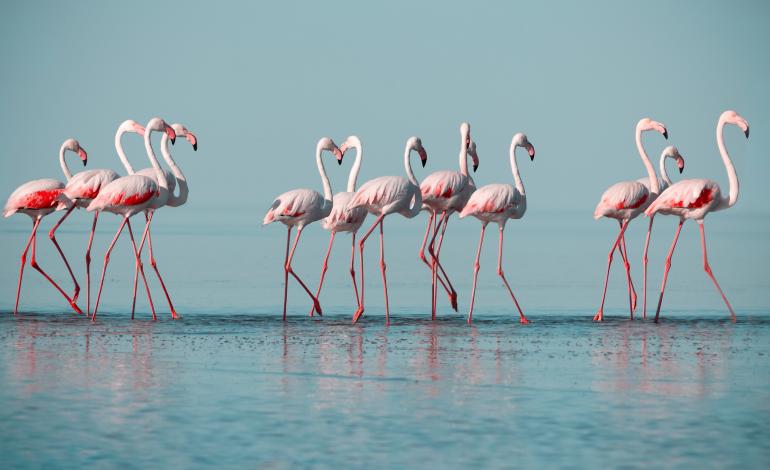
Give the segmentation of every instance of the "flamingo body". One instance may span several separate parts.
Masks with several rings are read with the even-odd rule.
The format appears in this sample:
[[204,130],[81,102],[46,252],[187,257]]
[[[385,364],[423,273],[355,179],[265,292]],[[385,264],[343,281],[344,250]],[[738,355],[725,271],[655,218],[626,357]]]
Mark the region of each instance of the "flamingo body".
[[18,187],[10,196],[6,203],[3,213],[4,217],[8,217],[15,213],[23,213],[33,218],[38,218],[49,214],[54,211],[58,202],[57,199],[65,187],[64,183],[54,179],[46,178],[27,182]]
[[332,208],[330,213],[322,222],[323,228],[332,232],[355,232],[361,227],[367,215],[366,209],[360,207],[354,208],[347,208],[355,192],[340,192],[334,195]]
[[623,181],[615,184],[609,187],[603,194],[594,212],[594,218],[598,219],[602,217],[607,217],[619,220],[629,220],[635,218],[649,206],[650,200],[650,192],[645,184],[638,181]]
[[[172,173],[165,169],[162,169],[167,181],[167,190],[160,188],[157,196],[153,198],[150,205],[148,207],[149,210],[157,209],[164,206],[168,200],[171,193],[173,193],[176,186],[176,179]],[[157,182],[156,174],[154,168],[150,167],[138,171],[134,173],[136,175],[145,176],[152,179]]]
[[414,217],[410,209],[411,202],[418,196],[416,202],[421,205],[420,188],[410,182],[407,178],[396,176],[382,176],[366,182],[356,192],[348,205],[348,209],[363,208],[368,212],[378,216],[399,213],[410,218]]
[[98,195],[91,202],[87,207],[87,211],[105,211],[125,216],[130,217],[148,208],[153,198],[159,196],[159,187],[154,179],[141,175],[135,174],[116,179],[102,188]]
[[439,212],[444,211],[460,211],[466,204],[476,188],[472,179],[468,176],[456,171],[443,170],[435,172],[424,178],[420,186],[423,204],[431,209]]
[[277,221],[289,226],[303,227],[308,224],[326,217],[330,214],[330,207],[324,205],[325,200],[323,195],[312,189],[296,189],[284,193],[280,195],[275,199],[263,220],[263,224],[269,224]]
[[509,219],[518,219],[522,217],[526,210],[526,198],[513,186],[509,184],[489,184],[477,189],[470,197],[467,203],[459,215],[460,219],[470,215],[486,223],[493,222],[503,225]]
[[87,207],[90,203],[99,193],[101,189],[113,181],[120,177],[115,171],[107,169],[95,169],[93,170],[88,170],[75,174],[68,182],[61,194],[59,198],[61,202],[57,209],[61,209],[67,206],[67,202],[72,203],[80,207]]
[[703,220],[708,212],[719,210],[722,199],[720,187],[715,181],[708,179],[688,179],[677,182],[664,191],[646,210],[645,215],[650,216],[658,212],[668,215],[676,215],[683,219]]

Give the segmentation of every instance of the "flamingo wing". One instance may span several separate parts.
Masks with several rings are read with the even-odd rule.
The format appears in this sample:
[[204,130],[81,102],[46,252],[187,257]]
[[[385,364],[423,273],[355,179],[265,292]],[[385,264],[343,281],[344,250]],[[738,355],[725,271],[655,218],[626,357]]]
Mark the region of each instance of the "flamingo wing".
[[118,174],[112,170],[106,169],[97,169],[93,170],[89,170],[78,173],[69,180],[60,198],[65,197],[70,200],[79,199],[92,199],[96,197],[102,188],[111,182],[119,178]]
[[348,206],[349,209],[360,207],[381,209],[386,206],[404,199],[411,196],[410,191],[410,184],[408,180],[402,177],[388,176],[384,176],[366,182],[355,192]]
[[715,181],[706,179],[687,179],[673,184],[660,194],[660,195],[645,212],[646,215],[651,215],[660,210],[671,209],[678,209],[693,210],[702,208],[713,204],[720,199],[720,189],[718,185]]
[[159,191],[157,183],[152,179],[145,176],[135,174],[116,179],[102,188],[97,196],[92,200],[87,209],[88,211],[100,210],[111,207],[129,207],[145,203],[150,199],[159,195]]
[[6,203],[3,213],[4,217],[8,217],[19,210],[28,209],[45,209],[53,207],[57,202],[58,197],[64,188],[64,184],[58,180],[45,178],[31,181],[23,184],[16,189],[10,196]]
[[515,208],[521,204],[522,196],[512,185],[506,184],[490,184],[477,189],[471,196],[464,208],[460,214],[461,218],[471,215],[486,214],[499,214]]
[[276,198],[271,205],[263,220],[263,225],[271,223],[275,221],[286,221],[300,217],[323,206],[323,197],[317,191],[309,189],[298,189],[283,193]]
[[596,219],[619,210],[628,209],[636,209],[642,206],[649,198],[649,192],[646,186],[638,181],[623,181],[615,184],[609,187],[603,194],[600,201],[595,210],[594,215]]
[[445,198],[449,198],[460,193],[465,190],[471,180],[461,173],[454,171],[439,171],[431,174],[424,178],[420,186],[420,190],[422,195],[423,201],[429,201],[432,199]]

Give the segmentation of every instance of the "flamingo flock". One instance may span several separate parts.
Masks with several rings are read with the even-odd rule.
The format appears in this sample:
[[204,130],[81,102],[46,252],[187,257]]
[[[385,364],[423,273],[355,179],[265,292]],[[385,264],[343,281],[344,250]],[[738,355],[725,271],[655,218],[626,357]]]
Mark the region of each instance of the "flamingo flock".
[[[348,136],[339,147],[330,137],[322,137],[316,145],[315,160],[324,193],[311,189],[293,189],[276,197],[263,219],[263,226],[277,221],[287,226],[284,265],[283,320],[287,318],[289,276],[299,284],[311,301],[310,316],[323,315],[320,298],[332,248],[337,233],[351,233],[350,274],[356,306],[351,319],[355,324],[365,312],[364,247],[372,232],[379,230],[379,262],[385,306],[385,323],[391,323],[384,231],[385,217],[395,213],[412,220],[425,210],[429,214],[418,255],[430,272],[431,298],[431,318],[436,319],[439,288],[447,295],[451,309],[458,311],[458,294],[441,260],[441,249],[451,216],[456,213],[461,220],[472,215],[482,224],[474,263],[467,322],[472,323],[485,230],[490,221],[498,225],[498,260],[496,269],[522,324],[530,323],[502,269],[504,232],[508,220],[524,218],[528,201],[515,154],[521,147],[534,162],[535,148],[525,133],[514,133],[508,152],[513,183],[492,183],[477,187],[469,169],[470,158],[474,174],[480,165],[469,123],[460,124],[459,170],[439,170],[418,181],[411,166],[415,155],[424,168],[429,157],[420,137],[407,138],[403,154],[404,176],[379,176],[356,187],[363,160],[363,143],[358,136]],[[149,244],[150,262],[166,298],[172,319],[179,317],[155,259],[151,234],[154,212],[164,206],[177,207],[185,203],[189,192],[186,178],[170,154],[169,143],[182,136],[197,150],[197,137],[180,124],[170,125],[160,118],[152,118],[145,127],[131,120],[122,123],[115,134],[115,148],[128,176],[121,177],[110,169],[88,170],[72,175],[65,158],[68,151],[77,154],[85,166],[88,156],[77,140],[67,139],[60,148],[59,161],[67,183],[52,179],[33,180],[14,190],[5,206],[4,216],[22,212],[32,218],[32,230],[22,252],[14,315],[17,311],[27,255],[31,247],[30,265],[48,280],[76,313],[83,314],[77,303],[80,290],[77,278],[54,234],[77,207],[94,213],[86,250],[86,314],[96,319],[111,253],[122,232],[127,227],[135,263],[132,312],[134,318],[139,277],[144,284],[153,318],[157,318],[142,260],[144,243]],[[729,191],[725,198],[717,182],[707,179],[687,179],[672,183],[666,168],[667,160],[675,161],[680,174],[686,163],[677,146],[667,146],[660,155],[658,175],[642,143],[643,134],[651,130],[669,139],[666,125],[646,117],[636,123],[635,142],[647,176],[613,184],[602,194],[593,217],[616,219],[619,229],[609,250],[599,308],[592,320],[603,321],[606,296],[614,253],[618,251],[625,270],[630,317],[633,321],[638,298],[631,274],[630,252],[624,236],[631,221],[643,214],[649,218],[643,253],[642,317],[647,318],[647,264],[654,217],[658,214],[679,216],[679,223],[666,259],[655,316],[658,322],[673,254],[685,219],[694,219],[699,225],[704,269],[727,306],[733,322],[737,319],[709,264],[705,238],[704,219],[708,213],[729,208],[737,202],[739,187],[737,175],[724,143],[724,129],[728,124],[736,126],[749,138],[749,123],[734,111],[727,110],[718,119],[716,135],[718,149],[728,175]],[[304,228],[317,220],[331,234],[315,292],[291,265]],[[71,296],[39,266],[36,259],[36,235],[43,217],[59,210],[64,212],[48,234],[75,285]],[[95,303],[91,309],[90,254],[99,213],[106,211],[122,217],[106,252]],[[324,162],[329,153],[340,166],[351,148],[356,152],[345,192],[333,193]],[[135,172],[124,152],[120,141],[126,132],[142,135],[150,167]],[[146,226],[137,245],[130,218],[143,212]],[[150,139],[153,132],[161,133],[161,154],[170,171],[161,168]],[[375,218],[357,241],[358,233],[369,213]],[[359,258],[359,270],[356,274],[356,253]],[[297,229],[292,243],[292,229]]]

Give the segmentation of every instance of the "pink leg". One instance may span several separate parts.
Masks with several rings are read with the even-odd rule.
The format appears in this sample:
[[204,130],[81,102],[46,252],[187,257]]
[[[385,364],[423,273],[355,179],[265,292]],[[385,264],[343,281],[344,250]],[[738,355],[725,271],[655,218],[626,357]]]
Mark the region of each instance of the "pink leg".
[[23,275],[26,262],[26,258],[30,245],[31,245],[40,222],[40,218],[36,218],[33,223],[33,227],[27,242],[21,256],[21,261],[17,291],[14,311],[14,315],[17,315],[18,311],[18,307],[20,296],[20,291],[22,283]]
[[141,263],[141,254],[149,232],[149,226],[150,220],[147,210],[144,214],[145,218],[145,228],[143,231],[142,237],[140,241],[139,249],[140,257],[139,262],[135,263],[134,277],[133,280],[132,303],[132,308],[131,315],[132,321],[134,318],[136,303],[137,292],[139,272],[139,263]]
[[121,233],[128,220],[126,217],[121,222],[117,232],[116,233],[105,254],[103,268],[95,306],[91,316],[92,322],[95,318],[97,313],[104,282],[107,266],[109,262],[111,252]]
[[679,224],[677,229],[671,246],[668,253],[665,263],[663,281],[662,279],[661,290],[659,297],[659,300],[654,321],[658,322],[661,307],[664,293],[669,271],[671,266],[671,261],[675,247],[683,225],[685,219],[680,219]]
[[52,228],[49,233],[49,237],[59,253],[71,277],[74,284],[74,292],[72,296],[72,302],[76,302],[80,291],[80,287],[69,264],[67,259],[59,245],[55,237],[55,233],[58,228],[77,206],[74,203],[65,213],[62,217]]
[[288,276],[289,274],[285,267],[288,263],[291,237],[292,226],[288,225],[287,235],[286,250],[284,266],[284,291],[283,314],[283,320],[286,321],[287,309],[288,285]]
[[91,302],[90,304],[91,296],[90,268],[91,256],[91,250],[96,226],[99,215],[99,211],[95,211],[92,226],[85,257],[86,264],[87,288],[87,315],[91,315]]
[[305,284],[293,270],[291,266],[291,262],[292,260],[302,232],[302,227],[298,228],[294,243],[290,252],[288,258],[285,268],[287,272],[293,276],[310,297],[313,302],[315,310],[318,314],[322,316],[322,310],[320,305],[317,299]]
[[[139,267],[139,271],[146,289],[147,294],[150,307],[151,307],[152,315],[153,320],[157,320],[156,314],[149,287],[141,261],[140,254],[135,241],[133,234],[131,225],[129,220],[127,220],[127,226],[130,238],[131,243],[135,254],[136,261]],[[145,232],[147,232],[149,228],[149,224],[147,224],[145,228]]]
[[359,249],[361,278],[360,283],[361,288],[360,291],[360,304],[353,317],[353,323],[356,323],[364,312],[365,304],[365,286],[364,263],[364,258],[363,254],[365,242],[384,217],[384,215],[380,215],[359,241]]
[[45,279],[49,281],[59,292],[63,296],[74,311],[79,314],[83,313],[81,309],[77,305],[63,290],[39,265],[36,260],[36,233],[33,233],[32,240],[32,249],[30,262],[30,266],[34,269],[41,273]]
[[652,224],[653,226],[654,215],[650,216],[650,217],[647,235],[646,236],[645,245],[643,255],[643,318],[646,319],[647,303],[647,278],[648,256],[648,251],[651,234]]
[[716,279],[708,262],[704,227],[702,219],[699,223],[703,256],[704,265],[704,269],[707,274],[711,279],[726,305],[731,314],[732,322],[735,323],[737,319],[733,309],[730,304],[718,283]]
[[499,245],[498,268],[498,274],[501,278],[510,294],[515,305],[519,313],[520,317],[520,323],[525,324],[530,323],[524,315],[522,310],[520,307],[518,302],[513,293],[505,276],[502,266],[503,238],[504,226],[501,225],[499,228]]
[[387,282],[386,271],[386,265],[384,259],[384,241],[383,224],[384,220],[380,218],[380,265],[383,282],[386,313],[386,325],[390,325],[389,314],[389,303]]
[[602,296],[601,304],[599,310],[593,318],[594,321],[603,321],[603,310],[608,284],[608,279],[609,275],[614,252],[618,247],[621,240],[623,236],[624,232],[628,225],[628,221],[624,221],[620,227],[619,233],[615,241],[612,246],[608,256],[607,267],[605,278],[604,288]]
[[[174,307],[171,299],[161,275],[157,266],[157,263],[154,254],[151,235],[151,225],[153,218],[154,212],[151,212],[149,216],[148,226],[146,228],[148,245],[149,247],[150,263],[157,276],[170,308],[172,319],[178,319],[179,317]],[[139,256],[141,259],[141,246],[139,252]]]
[[485,230],[488,222],[482,222],[482,226],[479,241],[476,257],[474,265],[473,284],[471,296],[470,307],[467,321],[470,325],[472,322],[472,316],[475,299],[475,295],[477,282],[477,278],[480,267],[479,260],[484,238]]
[[352,280],[357,306],[357,308],[361,306],[361,302],[359,296],[358,290],[355,273],[355,256],[356,236],[356,232],[352,232],[352,247],[351,254],[350,273]]
[[456,311],[458,311],[457,300],[457,294],[446,273],[440,261],[440,254],[445,232],[448,224],[449,214],[444,222],[444,223],[436,248],[436,259],[437,265],[440,271],[439,280],[442,273],[448,285],[448,293],[451,306]]
[[432,291],[431,302],[431,319],[435,321],[437,305],[437,259],[435,251],[435,243],[436,237],[442,226],[447,215],[447,211],[443,210],[440,218],[439,218],[438,223],[433,232],[433,236],[432,236],[428,246],[428,250],[431,258],[431,266],[432,282],[431,287]]
[[630,271],[630,263],[628,259],[627,246],[626,248],[625,238],[624,235],[621,239],[621,244],[619,244],[618,248],[622,258],[626,273],[629,295],[630,317],[633,321],[633,313],[636,307],[637,301],[637,297],[631,276]]
[[[423,263],[432,271],[432,267],[430,261],[429,263],[425,254],[425,250],[427,243],[428,237],[432,227],[434,232],[438,229],[435,225],[436,217],[436,213],[433,211],[431,211],[425,233],[419,253],[419,256]],[[451,293],[444,280],[438,275],[438,280],[451,299]]]
[[[324,280],[326,272],[328,268],[328,262],[329,258],[336,232],[331,232],[330,240],[323,264],[318,287],[315,296],[317,300],[319,297],[320,293]],[[310,311],[309,316],[312,317],[315,311],[315,307],[313,306]]]

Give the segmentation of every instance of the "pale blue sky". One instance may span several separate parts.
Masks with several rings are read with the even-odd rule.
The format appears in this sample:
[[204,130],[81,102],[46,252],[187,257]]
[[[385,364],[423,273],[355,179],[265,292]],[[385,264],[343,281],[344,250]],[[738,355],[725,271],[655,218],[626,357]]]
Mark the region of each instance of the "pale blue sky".
[[[512,182],[506,153],[512,134],[524,130],[538,150],[535,162],[520,158],[530,214],[567,210],[590,216],[602,191],[613,182],[645,176],[633,142],[635,122],[645,115],[665,123],[687,161],[685,176],[714,178],[726,187],[726,177],[715,145],[714,128],[720,112],[731,107],[747,118],[753,128],[748,142],[733,128],[726,136],[741,182],[741,197],[734,213],[767,213],[770,134],[770,54],[770,6],[765,2],[333,2],[82,2],[7,2],[0,6],[0,93],[3,108],[0,118],[0,187],[5,195],[26,180],[42,177],[62,177],[56,159],[60,142],[76,136],[89,152],[89,167],[120,167],[111,142],[116,126],[127,117],[145,122],[154,115],[185,124],[200,136],[198,153],[178,144],[174,154],[190,180],[191,198],[173,217],[194,219],[214,204],[238,208],[239,227],[257,232],[262,215],[276,193],[296,187],[321,188],[313,159],[315,141],[326,134],[339,142],[353,132],[362,138],[366,153],[359,182],[384,174],[403,174],[402,149],[407,136],[420,135],[429,154],[428,168],[416,170],[418,178],[438,169],[457,168],[458,123],[469,120],[481,160],[476,183]],[[126,147],[135,167],[146,166],[139,139],[126,138]],[[343,189],[350,161],[343,168],[327,165],[335,192]],[[655,161],[666,143],[659,135],[648,135],[644,141]],[[602,246],[610,241],[610,227],[596,225],[596,236]],[[3,226],[26,229],[28,222],[18,217]],[[476,243],[473,225],[458,243]],[[16,245],[3,248],[4,259],[16,259]]]

